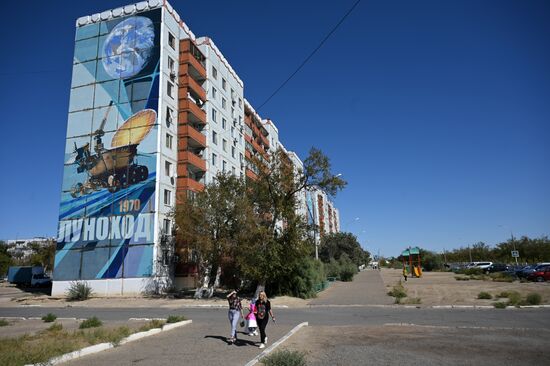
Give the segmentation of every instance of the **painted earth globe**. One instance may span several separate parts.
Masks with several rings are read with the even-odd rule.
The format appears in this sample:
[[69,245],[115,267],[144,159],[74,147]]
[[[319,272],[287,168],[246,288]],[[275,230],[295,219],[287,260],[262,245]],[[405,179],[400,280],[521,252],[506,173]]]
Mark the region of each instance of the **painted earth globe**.
[[102,51],[103,65],[106,72],[113,78],[128,78],[136,75],[145,67],[151,55],[154,44],[155,33],[153,24],[150,18],[136,16],[127,19],[116,25],[108,35],[104,43]]

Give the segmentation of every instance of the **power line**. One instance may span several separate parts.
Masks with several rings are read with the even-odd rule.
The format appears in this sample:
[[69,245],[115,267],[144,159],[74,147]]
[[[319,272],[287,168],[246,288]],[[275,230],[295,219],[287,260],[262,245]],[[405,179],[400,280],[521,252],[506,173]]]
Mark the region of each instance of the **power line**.
[[335,26],[324,38],[320,43],[306,58],[292,74],[271,94],[256,110],[258,111],[266,104],[287,84],[301,69],[313,56],[339,27],[357,6],[362,0],[357,0],[349,10],[345,14]]

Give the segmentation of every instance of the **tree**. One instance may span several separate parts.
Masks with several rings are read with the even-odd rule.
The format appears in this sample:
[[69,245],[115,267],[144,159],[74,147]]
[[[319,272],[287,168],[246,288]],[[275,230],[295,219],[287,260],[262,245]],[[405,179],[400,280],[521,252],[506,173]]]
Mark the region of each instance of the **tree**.
[[0,275],[3,275],[2,276],[7,273],[8,268],[13,264],[12,256],[8,253],[7,249],[8,249],[7,245],[4,241],[0,241]]
[[246,192],[246,187],[243,181],[231,175],[219,174],[214,182],[206,186],[204,191],[197,194],[194,199],[185,198],[177,205],[174,214],[176,225],[177,251],[181,252],[184,249],[190,250],[198,267],[198,273],[202,283],[197,290],[198,298],[203,294],[198,291],[203,287],[207,287],[210,297],[213,289],[218,286],[222,263],[225,259],[234,257],[239,244],[248,237],[247,231],[250,225],[248,221],[251,217],[251,206],[247,199]]
[[319,256],[323,262],[329,262],[331,258],[339,260],[342,254],[346,254],[352,262],[358,266],[369,262],[370,253],[362,248],[357,240],[357,237],[351,233],[343,232],[326,235],[322,237],[321,242]]
[[29,264],[34,266],[36,265],[44,267],[44,270],[47,271],[53,270],[55,258],[56,246],[56,240],[50,240],[44,244],[33,242],[29,243],[30,248],[32,249],[33,253],[30,257]]
[[279,149],[271,155],[269,161],[254,157],[252,159],[253,170],[257,173],[257,179],[247,181],[247,193],[250,197],[249,201],[254,203],[254,209],[257,225],[251,233],[251,240],[245,241],[247,256],[240,256],[239,263],[244,273],[254,281],[258,283],[257,292],[266,285],[275,288],[278,282],[284,280],[286,274],[295,271],[297,267],[301,266],[301,258],[312,254],[313,245],[308,238],[309,228],[304,219],[296,214],[296,198],[297,194],[313,187],[319,187],[329,194],[334,195],[346,185],[345,181],[330,172],[330,161],[320,150],[312,148],[308,156],[304,161],[304,169],[297,169],[292,163],[284,151]]

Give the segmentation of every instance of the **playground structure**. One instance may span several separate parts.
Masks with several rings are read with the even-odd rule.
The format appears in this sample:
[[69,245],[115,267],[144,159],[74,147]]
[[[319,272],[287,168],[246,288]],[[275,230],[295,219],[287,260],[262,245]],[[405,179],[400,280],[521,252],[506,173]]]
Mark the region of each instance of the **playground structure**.
[[415,277],[420,278],[422,275],[421,259],[420,252],[420,248],[416,247],[409,247],[408,249],[404,250],[401,254],[402,259],[403,263],[403,267],[407,269],[411,277]]

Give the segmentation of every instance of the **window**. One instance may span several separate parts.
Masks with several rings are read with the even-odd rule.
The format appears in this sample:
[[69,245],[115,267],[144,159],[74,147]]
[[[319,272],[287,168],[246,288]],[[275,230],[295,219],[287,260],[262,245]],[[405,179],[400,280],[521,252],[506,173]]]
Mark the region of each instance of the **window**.
[[226,79],[222,78],[222,89],[225,90],[226,90],[227,84],[227,83]]
[[168,219],[164,219],[163,222],[163,232],[168,235],[171,233],[171,221]]
[[170,72],[175,71],[175,62],[172,58],[168,56],[167,58],[168,68]]
[[213,87],[212,88],[212,98],[215,99],[216,99],[217,94],[217,90]]
[[175,50],[175,38],[173,34],[169,32],[168,33],[168,43],[171,48]]
[[212,142],[217,145],[217,133],[216,131],[212,131]]
[[222,118],[222,127],[225,131],[226,127],[226,119],[224,118]]
[[166,189],[164,191],[164,204],[168,206],[172,205],[171,204],[171,191]]
[[242,99],[240,98],[239,97],[238,102],[239,108],[242,109]]
[[212,166],[216,166],[217,162],[217,155],[214,153],[212,153]]
[[226,99],[222,97],[222,108],[225,109],[226,109]]
[[232,146],[231,148],[231,152],[232,158],[235,158],[235,153],[236,151],[235,146]]
[[212,77],[217,80],[217,70],[213,65],[212,68]]
[[234,118],[235,118],[235,110],[232,106],[231,111],[231,117]]
[[214,122],[217,122],[217,109],[216,111],[213,107],[211,113],[212,117],[212,121]]
[[173,97],[173,89],[174,87],[172,83],[168,81],[167,84],[167,91],[168,97],[169,95],[172,99]]
[[165,161],[165,176],[171,176],[172,167],[172,163],[168,161]]
[[173,119],[174,111],[168,106],[167,105],[166,112],[166,122],[168,127],[170,127],[170,125],[173,121]]
[[224,159],[222,162],[222,172],[226,172],[226,169],[227,163]]
[[223,151],[227,151],[227,140],[223,139],[222,142],[222,147]]
[[173,136],[171,134],[167,133],[166,136],[166,147],[170,149],[172,149],[173,145]]
[[231,128],[231,137],[234,138],[235,136],[234,137],[235,133],[235,128],[233,125]]
[[242,164],[243,161],[243,154],[241,153],[239,153],[239,159]]
[[233,165],[231,169],[232,169],[232,174],[235,175],[236,175],[236,169]]

